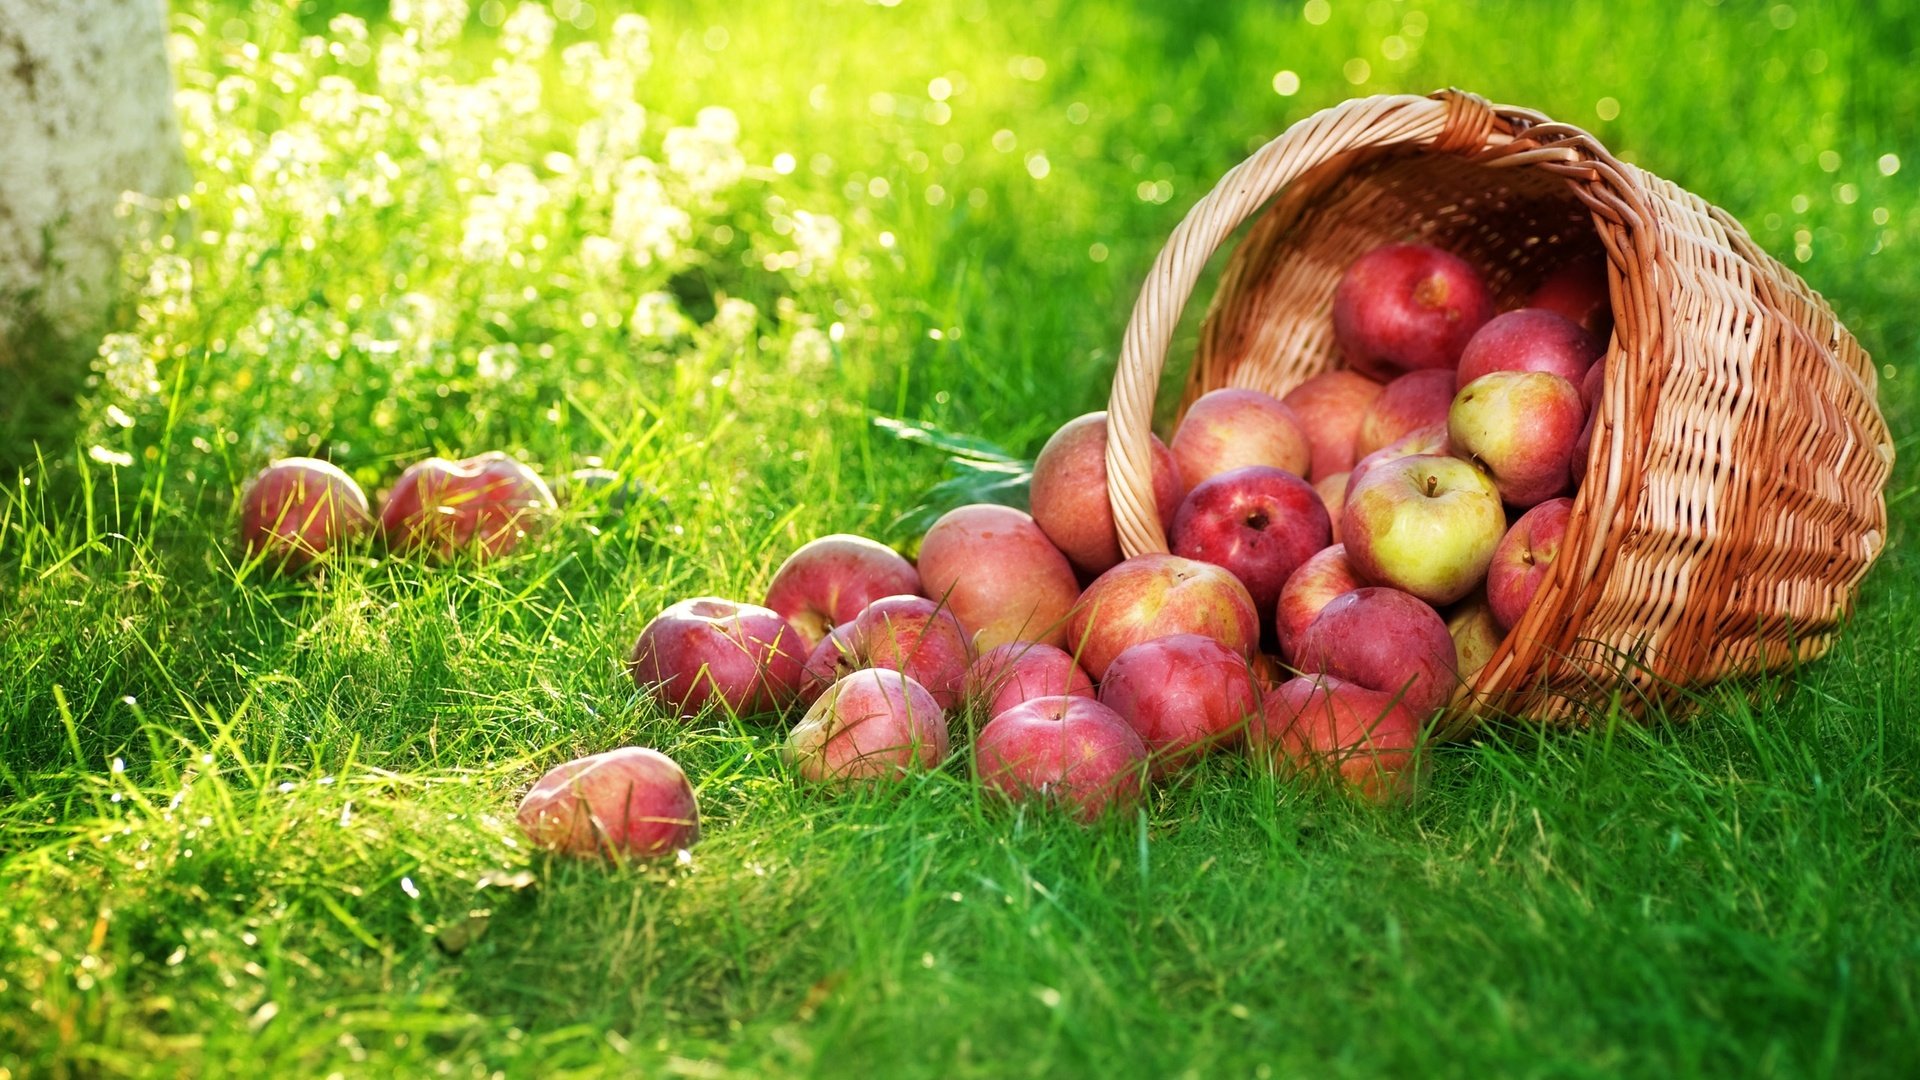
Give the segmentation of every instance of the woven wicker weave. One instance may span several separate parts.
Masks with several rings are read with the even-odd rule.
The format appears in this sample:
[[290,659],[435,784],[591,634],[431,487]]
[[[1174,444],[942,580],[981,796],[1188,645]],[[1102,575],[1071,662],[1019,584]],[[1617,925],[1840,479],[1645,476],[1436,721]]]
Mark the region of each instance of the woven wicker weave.
[[1589,466],[1558,561],[1530,608],[1480,675],[1456,697],[1450,733],[1490,714],[1578,724],[1617,687],[1631,709],[1687,686],[1812,658],[1826,651],[1860,580],[1884,544],[1892,440],[1876,402],[1876,373],[1868,357],[1816,293],[1757,246],[1730,216],[1677,186],[1615,159],[1589,134],[1525,109],[1492,105],[1468,93],[1357,98],[1301,121],[1226,175],[1176,229],[1150,270],[1127,330],[1110,400],[1109,489],[1126,554],[1167,550],[1148,486],[1148,435],[1170,338],[1207,260],[1240,224],[1267,208],[1233,252],[1206,318],[1184,401],[1226,385],[1278,394],[1341,362],[1331,334],[1331,298],[1342,271],[1358,254],[1384,243],[1416,239],[1453,251],[1480,267],[1501,306],[1513,306],[1543,274],[1584,253],[1605,250],[1615,323]]

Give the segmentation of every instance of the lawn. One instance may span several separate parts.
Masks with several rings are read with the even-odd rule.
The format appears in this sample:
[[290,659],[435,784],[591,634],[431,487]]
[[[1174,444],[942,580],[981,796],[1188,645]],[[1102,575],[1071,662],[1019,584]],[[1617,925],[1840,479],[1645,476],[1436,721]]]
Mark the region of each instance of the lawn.
[[[361,2],[367,21],[265,0],[174,4],[176,78],[197,188],[189,205],[130,207],[132,289],[76,406],[27,401],[35,432],[0,439],[0,975],[0,1077],[124,1075],[1602,1075],[1911,1076],[1920,1071],[1920,660],[1914,541],[1920,212],[1920,26],[1900,3],[1338,3],[1100,2],[654,3],[641,21],[561,0],[558,26],[511,7],[416,3],[404,29]],[[1718,203],[1823,293],[1882,366],[1881,395],[1902,455],[1888,491],[1892,536],[1832,654],[1783,679],[1701,691],[1689,717],[1543,736],[1513,728],[1440,751],[1421,799],[1384,810],[1285,783],[1233,755],[1210,759],[1157,790],[1144,813],[1089,829],[981,801],[960,759],[893,792],[829,796],[790,781],[771,724],[664,718],[624,676],[624,652],[654,612],[691,594],[759,599],[775,564],[804,539],[840,530],[910,541],[900,516],[949,472],[941,453],[875,426],[878,417],[935,425],[1029,457],[1064,419],[1102,406],[1131,301],[1162,240],[1218,175],[1297,118],[1352,95],[1456,85],[1585,125],[1623,156]],[[629,513],[576,507],[532,549],[480,568],[367,558],[294,581],[241,565],[230,542],[235,491],[271,455],[321,453],[377,492],[412,459],[508,448],[552,476],[602,461],[658,492]],[[688,861],[613,869],[545,859],[519,839],[512,808],[541,771],[573,756],[633,742],[672,753],[698,784],[707,833]]]

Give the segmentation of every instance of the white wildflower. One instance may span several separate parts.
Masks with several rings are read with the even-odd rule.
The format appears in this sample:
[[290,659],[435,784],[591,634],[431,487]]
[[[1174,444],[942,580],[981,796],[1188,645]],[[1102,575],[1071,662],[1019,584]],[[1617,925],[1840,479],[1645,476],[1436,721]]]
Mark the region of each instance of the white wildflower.
[[758,310],[752,303],[742,299],[729,297],[721,301],[710,328],[723,339],[736,342],[743,342],[752,335],[758,319]]
[[643,295],[638,299],[628,322],[629,331],[636,337],[648,340],[671,341],[681,336],[691,326],[690,321],[680,310],[673,295],[662,291],[655,291]]
[[390,15],[396,22],[417,32],[422,43],[430,47],[439,47],[449,44],[461,35],[468,17],[469,7],[465,0],[393,0],[390,7]]
[[687,212],[669,202],[664,188],[647,161],[636,159],[627,163],[617,179],[609,235],[623,245],[639,265],[672,259],[691,235],[691,219]]
[[652,59],[650,43],[650,25],[643,16],[629,13],[616,18],[612,27],[612,42],[614,58],[625,64],[635,76],[650,69]]
[[511,56],[535,59],[545,55],[552,43],[557,23],[544,4],[522,1],[506,20],[501,31],[501,43],[504,50]]

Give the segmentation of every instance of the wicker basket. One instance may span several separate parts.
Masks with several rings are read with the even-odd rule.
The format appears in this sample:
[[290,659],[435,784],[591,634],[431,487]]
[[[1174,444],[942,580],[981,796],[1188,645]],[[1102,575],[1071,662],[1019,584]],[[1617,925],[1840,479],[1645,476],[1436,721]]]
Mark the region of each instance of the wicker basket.
[[1267,208],[1232,254],[1205,321],[1183,402],[1225,385],[1279,394],[1341,361],[1331,335],[1330,303],[1338,278],[1356,255],[1384,243],[1419,238],[1478,265],[1503,308],[1521,299],[1542,274],[1581,254],[1605,250],[1615,323],[1589,464],[1559,560],[1529,609],[1471,686],[1462,686],[1443,730],[1456,735],[1487,715],[1581,724],[1620,690],[1630,710],[1707,681],[1778,668],[1825,653],[1886,533],[1884,486],[1894,457],[1870,359],[1815,292],[1759,248],[1731,216],[1671,183],[1617,160],[1587,132],[1459,91],[1355,99],[1302,120],[1227,174],[1178,226],[1151,268],[1129,323],[1110,395],[1109,490],[1126,555],[1168,550],[1148,484],[1148,434],[1171,335],[1207,260],[1240,224]]

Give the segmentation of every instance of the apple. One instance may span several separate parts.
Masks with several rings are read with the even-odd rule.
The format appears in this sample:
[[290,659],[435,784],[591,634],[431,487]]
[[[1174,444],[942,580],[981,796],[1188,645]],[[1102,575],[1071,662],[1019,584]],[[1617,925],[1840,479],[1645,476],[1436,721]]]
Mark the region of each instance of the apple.
[[1259,711],[1260,694],[1247,656],[1197,634],[1176,634],[1134,644],[1114,658],[1101,682],[1098,699],[1128,722],[1144,741],[1157,774],[1182,761],[1219,745],[1239,742],[1245,727]]
[[1110,663],[1124,650],[1138,643],[1180,633],[1197,633],[1214,639],[1245,658],[1251,656],[1258,646],[1260,629],[1253,602],[1244,585],[1223,568],[1170,554],[1147,554],[1122,562],[1095,580],[1082,596],[1069,625],[1070,646],[1084,670],[1095,679],[1103,679]]
[[1330,601],[1362,586],[1348,561],[1345,546],[1335,544],[1308,558],[1284,583],[1276,605],[1275,630],[1282,657],[1297,664],[1299,641],[1305,630]]
[[1454,643],[1443,620],[1433,608],[1413,596],[1391,588],[1363,587],[1335,598],[1328,603],[1300,637],[1296,667],[1306,674],[1327,674],[1395,697],[1418,718],[1428,717],[1451,698],[1455,688],[1457,659]]
[[974,743],[975,770],[982,787],[1014,802],[1036,800],[1057,803],[1087,824],[1110,812],[1127,813],[1139,805],[1145,790],[1147,749],[1138,735],[1122,718],[1096,700],[1072,695],[1031,699],[996,715],[982,728]]
[[1059,696],[1095,697],[1093,682],[1068,652],[1048,644],[1019,641],[999,645],[982,654],[968,670],[964,682],[964,697],[988,720],[1015,706],[1037,698]]
[[464,552],[483,559],[505,554],[517,547],[535,524],[557,506],[547,485],[528,466],[497,450],[456,462],[433,456],[406,469],[386,498],[379,515],[379,529],[388,548],[400,554],[422,549],[439,559],[449,559]]
[[1494,481],[1471,462],[1440,455],[1416,455],[1378,464],[1349,489],[1340,527],[1348,560],[1362,582],[1395,587],[1431,604],[1445,604],[1460,599],[1480,584],[1506,526],[1505,514]]
[[960,507],[942,516],[927,533],[919,551],[919,571],[924,590],[945,603],[978,648],[989,649],[1012,641],[1031,640],[1059,646],[1065,642],[1067,618],[1080,592],[1072,566],[1027,513],[1007,506],[980,504]]
[[697,715],[711,703],[718,702],[733,714],[748,715],[783,708],[796,694],[802,678],[802,647],[798,636],[785,619],[769,609],[711,597],[684,600],[665,609],[644,627],[630,655],[629,672],[639,688],[685,718]]
[[241,498],[240,537],[248,559],[260,558],[270,567],[287,572],[298,572],[326,558],[336,549],[356,542],[371,529],[373,521],[365,494],[353,479],[333,464],[314,458],[298,457],[275,460],[253,478]]
[[1578,386],[1603,350],[1601,344],[1574,322],[1551,310],[1527,308],[1499,314],[1479,330],[1464,350],[1456,374],[1456,387],[1463,387],[1483,375],[1498,371],[1538,371],[1555,373]]
[[[1093,578],[1120,563],[1122,556],[1109,498],[1106,458],[1108,414],[1096,411],[1077,418],[1062,426],[1045,444],[1035,462],[1030,487],[1030,507],[1036,523],[1082,575]],[[1150,434],[1152,494],[1162,525],[1169,525],[1183,495],[1176,464],[1166,446]]]
[[1561,494],[1570,488],[1573,452],[1586,418],[1577,386],[1560,376],[1542,372],[1492,372],[1464,386],[1455,400],[1447,421],[1453,451],[1485,467],[1504,502],[1524,509]]
[[852,672],[869,666],[863,656],[857,655],[853,643],[854,623],[845,623],[833,628],[811,651],[804,666],[799,689],[799,701],[810,705],[831,685]]
[[1361,421],[1367,410],[1384,389],[1382,384],[1354,371],[1340,369],[1327,371],[1306,380],[1287,393],[1282,400],[1295,414],[1307,435],[1311,446],[1310,480],[1316,483],[1331,475],[1350,469],[1357,456],[1353,449]]
[[1247,466],[1269,466],[1302,476],[1310,470],[1311,446],[1302,424],[1290,408],[1269,395],[1248,389],[1224,388],[1205,393],[1190,405],[1169,446],[1182,484],[1189,490],[1211,476]]
[[1331,520],[1315,489],[1293,473],[1266,466],[1247,466],[1217,475],[1200,483],[1188,494],[1175,517],[1171,537],[1172,554],[1226,568],[1247,588],[1261,626],[1271,618],[1282,585],[1298,566],[1331,543]]
[[1568,262],[1546,277],[1526,301],[1526,307],[1551,310],[1577,324],[1597,341],[1604,344],[1610,335],[1614,321],[1609,292],[1606,260],[1603,254],[1596,253]]
[[1463,259],[1429,245],[1396,244],[1373,249],[1352,262],[1337,285],[1333,300],[1333,330],[1349,368],[1383,382],[1414,369],[1454,369],[1469,338],[1494,315],[1494,303],[1479,273]]
[[1502,630],[1510,630],[1519,620],[1544,582],[1557,558],[1570,521],[1573,504],[1571,498],[1557,498],[1538,504],[1521,516],[1507,533],[1496,551],[1488,572],[1487,595],[1492,613]]
[[1446,423],[1449,409],[1455,395],[1454,375],[1451,369],[1430,369],[1407,373],[1390,382],[1364,415],[1354,445],[1354,453],[1361,459],[1417,430]]
[[1337,472],[1314,482],[1314,489],[1329,517],[1329,527],[1331,543],[1340,543],[1338,524],[1344,506],[1345,494],[1351,474],[1347,472]]
[[1462,683],[1470,683],[1489,661],[1504,639],[1505,635],[1484,595],[1478,594],[1452,607],[1446,617],[1447,629],[1454,642],[1458,677]]
[[654,749],[628,746],[571,761],[547,772],[525,796],[517,811],[517,823],[535,846],[569,855],[651,857],[691,847],[701,837],[695,792],[680,765]]
[[1269,758],[1277,768],[1290,773],[1330,774],[1367,799],[1384,803],[1410,795],[1417,785],[1421,720],[1390,696],[1323,674],[1292,679],[1266,697],[1260,719],[1248,729],[1249,745]]
[[794,552],[776,569],[764,604],[787,618],[809,649],[816,647],[832,628],[853,621],[870,603],[885,596],[921,594],[923,582],[912,564],[890,547],[857,535],[835,534],[809,541]]
[[1590,413],[1597,411],[1604,388],[1604,379],[1606,366],[1604,356],[1589,367],[1581,382],[1581,399],[1583,404]]
[[927,689],[897,670],[870,668],[850,673],[827,689],[790,733],[783,753],[802,779],[818,782],[839,782],[904,779],[911,771],[936,769],[949,753],[949,733],[944,711]]
[[1586,420],[1572,448],[1569,463],[1570,482],[1576,487],[1584,483],[1589,466],[1593,436],[1599,413],[1595,410],[1588,413]]
[[966,632],[951,612],[935,601],[922,597],[903,595],[876,599],[848,626],[834,629],[808,659],[804,697],[810,697],[851,671],[868,667],[903,671],[926,689],[943,708],[952,709],[960,705],[965,674],[973,659]]
[[1349,474],[1346,488],[1342,492],[1344,510],[1344,497],[1371,469],[1381,463],[1418,455],[1449,455],[1450,444],[1446,423],[1442,422],[1413,430],[1392,443],[1368,454],[1357,463]]

